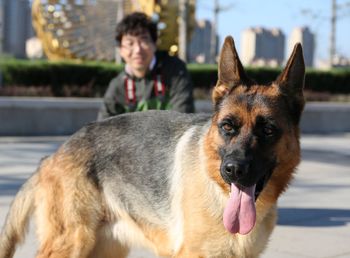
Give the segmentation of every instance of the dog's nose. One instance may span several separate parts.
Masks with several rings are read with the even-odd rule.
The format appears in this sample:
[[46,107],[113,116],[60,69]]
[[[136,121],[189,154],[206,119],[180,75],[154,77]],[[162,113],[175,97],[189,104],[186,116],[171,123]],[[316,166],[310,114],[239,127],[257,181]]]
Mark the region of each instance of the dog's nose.
[[235,167],[233,163],[227,163],[225,166],[225,172],[229,175],[233,175],[235,170],[234,166]]
[[233,176],[234,177],[237,179],[238,179],[247,174],[248,170],[248,164],[244,163],[237,163],[230,162],[226,163],[224,168],[227,175],[231,177]]

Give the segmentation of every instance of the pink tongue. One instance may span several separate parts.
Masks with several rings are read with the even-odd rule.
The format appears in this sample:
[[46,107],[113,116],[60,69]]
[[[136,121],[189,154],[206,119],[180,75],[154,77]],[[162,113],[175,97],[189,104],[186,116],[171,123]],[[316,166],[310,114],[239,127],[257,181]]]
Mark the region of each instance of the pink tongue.
[[223,216],[223,222],[225,227],[228,231],[232,233],[247,234],[251,231],[255,224],[256,216],[256,212],[254,200],[255,186],[243,188],[241,189],[232,183],[231,186],[231,195],[226,205]]

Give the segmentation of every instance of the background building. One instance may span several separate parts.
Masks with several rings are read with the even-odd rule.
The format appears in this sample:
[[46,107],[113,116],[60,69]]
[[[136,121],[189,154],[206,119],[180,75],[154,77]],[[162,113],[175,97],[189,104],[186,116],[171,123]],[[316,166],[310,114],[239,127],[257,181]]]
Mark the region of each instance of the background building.
[[284,59],[285,41],[285,37],[283,33],[280,29],[273,29],[269,30],[264,28],[256,27],[258,28],[250,28],[243,31],[241,39],[241,60],[244,65],[271,66],[278,66],[282,64]]
[[2,42],[3,52],[18,58],[26,58],[25,44],[27,39],[33,35],[33,31],[31,25],[31,13],[30,4],[28,0],[2,0],[3,12],[2,11],[3,19],[3,33]]
[[306,66],[311,67],[313,66],[314,61],[315,43],[314,34],[310,31],[308,27],[296,27],[298,28],[294,28],[289,38],[288,50],[289,54],[291,53],[295,44],[295,43],[299,42],[302,44],[305,63]]
[[[210,51],[211,47],[211,42],[212,24],[210,21],[206,20],[200,20],[195,23],[197,24],[196,25],[193,34],[190,41],[188,52],[189,58],[189,62],[204,63],[215,63],[215,60],[211,60],[211,55]],[[216,46],[216,55],[217,57],[218,50],[218,46]]]

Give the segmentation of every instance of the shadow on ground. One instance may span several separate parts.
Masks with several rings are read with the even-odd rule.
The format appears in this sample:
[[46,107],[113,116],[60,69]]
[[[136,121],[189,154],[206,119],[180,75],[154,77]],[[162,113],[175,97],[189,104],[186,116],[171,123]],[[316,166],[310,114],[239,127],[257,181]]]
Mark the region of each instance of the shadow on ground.
[[28,174],[27,173],[23,173],[22,178],[19,173],[15,176],[5,175],[0,175],[0,195],[9,196],[14,196],[27,179]]
[[307,161],[312,161],[322,163],[340,165],[346,166],[350,165],[350,156],[347,152],[339,150],[340,151],[328,150],[321,150],[313,148],[308,148],[304,147],[302,150],[302,160]]
[[279,214],[278,225],[285,226],[290,226],[313,227],[326,227],[343,226],[350,223],[350,209],[328,209],[306,208],[279,208],[278,211]]

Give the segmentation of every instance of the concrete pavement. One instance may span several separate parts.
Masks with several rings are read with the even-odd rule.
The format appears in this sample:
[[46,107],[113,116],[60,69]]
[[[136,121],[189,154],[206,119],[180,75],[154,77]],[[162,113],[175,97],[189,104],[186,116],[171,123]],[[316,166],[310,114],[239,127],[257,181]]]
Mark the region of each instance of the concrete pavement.
[[[350,257],[350,133],[340,135],[324,135],[320,136],[302,135],[302,161],[292,185],[279,201],[279,217],[278,224],[271,238],[270,244],[261,258],[317,258],[341,258]],[[18,138],[0,137],[0,221],[1,227],[4,222],[10,203],[20,186],[36,168],[41,157],[51,153],[61,144],[65,137],[46,137]],[[32,227],[24,245],[19,248],[15,256],[17,258],[25,258],[34,257],[36,244]],[[133,250],[129,258],[153,258],[154,256],[142,250]]]

